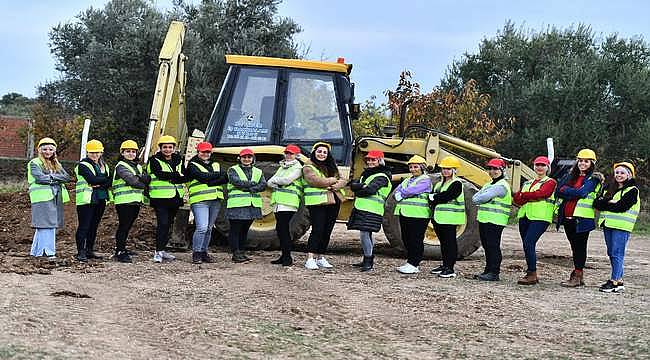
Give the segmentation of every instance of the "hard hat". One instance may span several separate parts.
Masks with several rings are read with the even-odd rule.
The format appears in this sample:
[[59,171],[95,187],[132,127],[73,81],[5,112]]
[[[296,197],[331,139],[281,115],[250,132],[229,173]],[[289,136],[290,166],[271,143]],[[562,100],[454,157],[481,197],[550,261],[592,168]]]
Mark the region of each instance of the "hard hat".
[[545,156],[539,156],[534,159],[533,164],[543,164],[547,166],[550,166],[550,162],[548,158]]
[[384,154],[383,151],[379,150],[370,150],[365,157],[365,158],[369,158],[376,159],[384,158]]
[[126,149],[129,149],[138,150],[138,146],[136,142],[132,140],[125,140],[120,146],[120,151],[122,151]]
[[254,153],[252,149],[249,148],[245,148],[241,150],[239,154],[240,157],[245,155],[249,155],[254,156]]
[[102,152],[104,151],[104,147],[102,143],[98,140],[94,139],[87,142],[85,147],[87,152],[95,153],[98,152]]
[[414,155],[408,160],[407,164],[426,164],[426,160],[422,157],[418,155]]
[[580,150],[577,155],[577,158],[582,159],[587,159],[595,161],[597,160],[595,152],[593,150],[586,148],[581,150]]
[[164,135],[160,137],[158,141],[158,146],[159,146],[163,144],[170,144],[177,145],[177,141],[176,140],[173,136],[169,135]]
[[40,147],[44,145],[52,145],[55,147],[57,147],[57,145],[55,141],[52,138],[46,137],[39,140],[37,147]]
[[312,148],[312,153],[317,147],[322,146],[327,147],[330,152],[331,150],[331,145],[329,143],[323,142],[318,142],[314,144]]
[[635,176],[635,169],[633,164],[629,162],[618,162],[613,165],[613,169],[615,169],[620,166],[622,166],[628,168],[631,172],[633,179]]
[[209,142],[205,142],[205,141],[197,144],[196,147],[197,151],[202,152],[204,152],[211,151],[213,147],[211,143]]
[[493,167],[502,169],[506,168],[506,164],[504,160],[498,158],[494,158],[494,159],[489,160],[487,164],[485,165],[488,167]]
[[456,158],[452,156],[448,156],[444,158],[443,158],[439,164],[440,168],[460,168],[461,165],[459,160]]
[[290,144],[285,147],[284,152],[285,153],[300,154],[301,152],[300,148],[296,145],[292,144]]

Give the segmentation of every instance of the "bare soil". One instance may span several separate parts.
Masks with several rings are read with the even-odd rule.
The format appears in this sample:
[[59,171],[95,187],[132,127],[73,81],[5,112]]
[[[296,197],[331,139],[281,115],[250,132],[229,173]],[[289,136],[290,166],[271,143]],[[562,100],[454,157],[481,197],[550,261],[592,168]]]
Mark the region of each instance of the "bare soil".
[[[268,264],[278,253],[273,251],[252,251],[253,262],[233,265],[225,249],[213,248],[216,264],[192,265],[189,252],[177,252],[178,261],[156,265],[150,260],[153,237],[152,213],[146,209],[136,224],[129,244],[140,253],[131,265],[104,260],[81,265],[73,261],[76,217],[73,205],[66,208],[66,228],[59,232],[57,249],[60,260],[54,264],[27,256],[33,235],[28,204],[23,206],[25,194],[0,195],[0,359],[63,358],[332,358],[358,359],[375,358],[647,358],[650,351],[650,327],[649,238],[633,235],[627,250],[625,294],[598,293],[598,286],[609,277],[609,264],[601,231],[591,233],[585,287],[570,290],[560,286],[572,268],[569,245],[562,232],[547,231],[538,247],[541,284],[525,288],[515,284],[525,265],[517,230],[509,227],[504,233],[502,279],[499,283],[482,283],[471,278],[484,267],[482,250],[457,264],[458,279],[440,279],[427,272],[438,263],[425,260],[418,276],[399,275],[395,270],[403,261],[380,233],[377,237],[376,270],[364,275],[349,265],[360,259],[359,235],[338,224],[331,243],[333,270],[310,271],[303,268],[304,253],[294,252],[295,266],[286,268]],[[109,257],[116,223],[114,211],[110,206],[101,227],[97,245]]]

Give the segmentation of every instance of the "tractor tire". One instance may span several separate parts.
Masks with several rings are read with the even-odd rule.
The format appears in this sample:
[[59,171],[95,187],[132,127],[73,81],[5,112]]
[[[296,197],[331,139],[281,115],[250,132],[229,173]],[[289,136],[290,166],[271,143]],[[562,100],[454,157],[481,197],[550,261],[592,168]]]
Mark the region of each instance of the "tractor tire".
[[[458,258],[461,259],[472,254],[481,246],[479,234],[478,223],[476,220],[476,215],[478,207],[471,204],[471,198],[478,190],[474,185],[463,179],[462,179],[465,202],[466,217],[467,223],[463,226],[459,227],[457,234],[458,252]],[[391,245],[405,253],[405,248],[401,238],[401,231],[398,216],[393,214],[397,202],[391,193],[385,204],[385,213],[382,226],[385,236]],[[424,244],[424,257],[428,259],[441,259],[440,245],[430,221],[425,235]],[[434,184],[440,180],[440,175],[436,176],[430,175]]]

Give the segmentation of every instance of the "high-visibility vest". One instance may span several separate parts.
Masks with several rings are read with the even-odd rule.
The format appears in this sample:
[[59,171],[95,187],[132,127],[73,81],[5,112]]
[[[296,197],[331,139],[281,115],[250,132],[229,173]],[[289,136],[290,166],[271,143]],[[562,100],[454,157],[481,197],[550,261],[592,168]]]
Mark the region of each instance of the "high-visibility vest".
[[[219,199],[224,199],[223,185],[210,186],[195,179],[194,179],[187,183],[189,195],[189,203],[192,204],[203,201]],[[205,173],[209,173],[208,169],[202,164],[193,161],[188,164],[188,166],[194,166],[202,172]],[[209,164],[213,172],[220,172],[220,164],[216,161]]]
[[[27,178],[29,186],[29,190],[30,203],[46,202],[54,199],[54,193],[50,185],[41,184],[37,184],[32,174],[31,169],[31,164],[35,164],[43,170],[43,164],[40,158],[33,158],[27,165]],[[69,195],[65,186],[61,184],[62,198],[63,202],[66,203],[70,201]]]
[[[554,194],[553,192],[550,197],[536,201],[528,202],[520,208],[517,215],[518,219],[521,218],[526,217],[531,220],[536,220],[548,222],[552,222],[555,207]],[[532,192],[540,189],[543,184],[552,179],[546,176],[540,180],[532,187],[533,180],[529,180],[524,183],[521,192]]]
[[[300,207],[301,199],[303,195],[303,181],[301,176],[288,185],[283,186],[279,186],[273,190],[271,200],[271,205],[278,204],[289,206],[296,208]],[[274,176],[284,177],[295,169],[294,167],[301,167],[297,164],[287,168],[279,167]]]
[[[77,206],[82,205],[91,204],[93,190],[92,186],[88,183],[84,177],[79,174],[78,170],[80,165],[86,166],[91,172],[95,176],[97,176],[94,166],[87,162],[82,161],[77,164],[74,169],[77,180],[75,187],[75,202]],[[105,165],[105,176],[110,177],[110,170],[108,165]],[[107,201],[110,202],[113,200],[111,191],[107,189],[108,197]]]
[[437,204],[434,209],[433,216],[434,221],[439,224],[445,224],[458,225],[465,224],[466,220],[465,211],[464,192],[462,189],[462,184],[459,179],[453,178],[452,180],[444,183],[441,181],[434,186],[434,192],[437,193],[446,191],[452,183],[457,182],[461,185],[461,193],[454,199],[448,202]]
[[595,218],[595,210],[593,207],[593,203],[597,196],[597,195],[601,188],[601,184],[598,183],[594,190],[588,194],[585,198],[578,199],[573,214],[574,217],[588,218],[593,219]]
[[[416,218],[430,218],[432,214],[428,204],[428,195],[429,191],[426,191],[415,196],[401,199],[397,204],[394,211],[394,215]],[[417,177],[409,187],[408,181],[413,177],[413,174],[403,180],[401,184],[401,188],[407,188],[414,185],[418,182],[428,178],[428,175],[424,174]]]
[[[228,191],[227,208],[232,208],[252,206],[262,209],[263,204],[260,193],[252,193],[248,191],[240,190],[230,183],[227,186]],[[252,182],[259,183],[262,176],[262,171],[254,166],[252,168]],[[231,167],[237,174],[240,180],[245,181],[249,181],[240,165],[236,165]]]
[[640,210],[640,198],[638,190],[635,186],[631,186],[615,193],[612,200],[619,201],[623,196],[626,193],[632,189],[637,189],[637,201],[631,208],[624,212],[619,213],[617,212],[604,211],[600,212],[601,227],[605,227],[615,229],[631,232],[633,229]]
[[508,222],[511,211],[512,197],[511,190],[508,183],[505,179],[501,179],[494,184],[490,182],[484,185],[481,190],[500,185],[505,187],[506,191],[505,196],[492,198],[491,200],[478,206],[477,221],[481,223],[488,223],[505,226]]
[[[177,194],[182,199],[184,195],[184,191],[183,184],[173,184],[169,181],[158,179],[151,169],[151,161],[158,161],[163,172],[173,173],[172,167],[168,163],[153,156],[147,166],[147,170],[151,177],[151,181],[149,185],[149,198],[166,198],[164,199],[174,198]],[[180,162],[176,167],[176,172],[181,173],[182,171],[182,165]]]
[[144,199],[143,190],[131,186],[123,179],[117,176],[117,166],[123,165],[127,169],[135,176],[142,174],[142,166],[138,163],[135,169],[129,164],[123,161],[119,161],[116,166],[113,176],[112,189],[115,204],[138,203],[142,203]]
[[385,177],[388,181],[387,185],[378,189],[377,193],[366,197],[355,197],[354,208],[365,211],[382,216],[384,215],[384,207],[386,198],[389,196],[392,186],[390,180],[386,174],[382,172],[371,175],[363,180],[363,184],[367,186],[377,177]]
[[[319,205],[328,203],[327,194],[328,190],[326,188],[322,188],[314,187],[308,184],[307,181],[303,181],[304,187],[304,201],[306,206]],[[309,167],[315,171],[318,176],[324,178],[325,176],[320,170],[313,165],[309,164],[304,167]],[[343,189],[338,189],[339,193],[345,196]]]

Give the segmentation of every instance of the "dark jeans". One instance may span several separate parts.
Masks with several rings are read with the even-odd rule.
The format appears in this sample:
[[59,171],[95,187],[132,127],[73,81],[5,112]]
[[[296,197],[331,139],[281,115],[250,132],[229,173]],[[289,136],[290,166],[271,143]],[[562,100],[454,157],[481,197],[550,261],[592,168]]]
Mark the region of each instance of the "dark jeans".
[[500,267],[502,260],[502,255],[500,246],[502,233],[505,226],[498,225],[490,223],[485,223],[479,222],[479,231],[481,242],[485,252],[486,264],[484,272],[498,274],[500,273]]
[[169,233],[179,207],[171,207],[159,206],[155,208],[157,221],[156,234],[156,251],[161,251],[165,250],[169,240]]
[[457,225],[445,224],[439,224],[433,221],[433,226],[440,243],[443,266],[448,268],[453,269],[457,258],[458,249],[456,235]]
[[230,219],[229,222],[230,226],[228,238],[231,249],[233,253],[245,247],[247,240],[248,232],[253,222],[253,220]]
[[297,212],[291,211],[280,211],[275,213],[276,223],[276,232],[280,241],[280,245],[282,252],[282,256],[290,256],[291,251],[292,247],[292,241],[290,231],[290,221]]
[[311,232],[308,240],[307,249],[309,253],[320,254],[324,254],[327,250],[333,228],[336,222],[341,203],[337,202],[335,204],[327,205],[323,205],[307,206],[308,209],[312,226]]
[[524,217],[519,220],[519,230],[523,245],[527,266],[527,272],[536,272],[536,244],[540,237],[543,235],[550,223],[545,221],[535,220],[530,220]]
[[407,262],[413,266],[417,267],[423,258],[424,246],[423,242],[425,233],[429,222],[429,218],[416,218],[401,216],[399,216],[401,234],[401,238],[407,252]]
[[126,204],[119,204],[115,206],[117,212],[119,224],[115,235],[116,243],[116,252],[126,251],[126,241],[130,230],[133,224],[138,216],[140,209],[140,205]]
[[576,219],[568,219],[564,218],[563,223],[566,235],[570,243],[572,251],[574,266],[576,270],[583,270],[586,262],[587,254],[587,246],[589,234],[589,231],[578,233],[576,231],[577,222]]
[[106,202],[102,200],[97,203],[77,206],[78,226],[76,233],[76,240],[78,253],[82,251],[89,252],[93,252],[94,250],[98,227],[106,207]]

